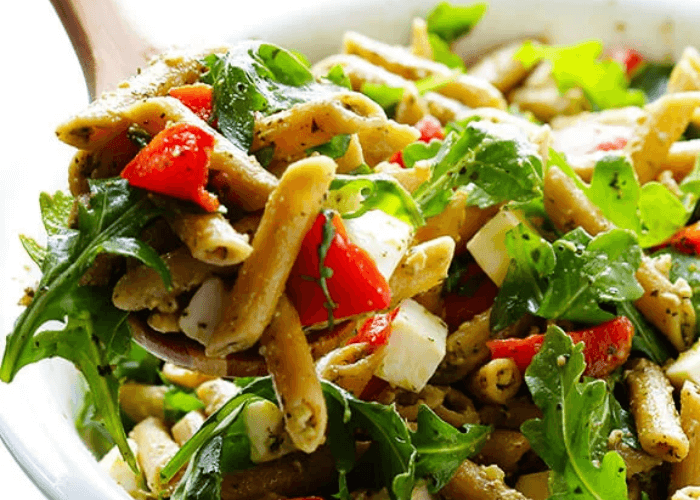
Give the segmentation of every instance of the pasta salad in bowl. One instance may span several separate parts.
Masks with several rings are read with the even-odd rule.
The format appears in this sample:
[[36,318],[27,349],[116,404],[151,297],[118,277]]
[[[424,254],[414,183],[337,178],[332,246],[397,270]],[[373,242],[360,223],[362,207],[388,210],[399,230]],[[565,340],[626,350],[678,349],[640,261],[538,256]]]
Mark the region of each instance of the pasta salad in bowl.
[[68,168],[68,189],[39,197],[46,242],[22,236],[22,244],[43,275],[21,300],[25,307],[6,339],[0,377],[9,384],[27,366],[48,358],[64,358],[77,368],[88,390],[73,406],[77,434],[99,459],[101,468],[133,498],[389,498],[393,499],[696,498],[699,494],[700,346],[697,342],[700,169],[700,53],[690,44],[669,60],[618,39],[560,40],[546,27],[492,40],[478,31],[489,23],[489,4],[442,4],[402,15],[410,34],[400,44],[350,29],[339,36],[339,53],[316,55],[311,64],[302,53],[266,40],[245,40],[208,51],[169,51],[56,127],[56,137],[77,150]]

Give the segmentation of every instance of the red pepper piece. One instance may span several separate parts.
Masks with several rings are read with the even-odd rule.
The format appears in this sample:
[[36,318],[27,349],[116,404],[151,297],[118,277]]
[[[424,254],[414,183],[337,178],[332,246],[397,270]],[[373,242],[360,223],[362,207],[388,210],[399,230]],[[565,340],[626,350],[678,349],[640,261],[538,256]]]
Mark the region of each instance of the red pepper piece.
[[470,290],[459,293],[455,291],[446,293],[444,297],[445,311],[445,321],[451,331],[456,329],[464,322],[470,320],[476,315],[485,311],[492,306],[499,289],[476,263],[468,263],[467,269],[459,280],[458,286],[468,286]]
[[[574,343],[583,342],[584,346],[583,352],[586,362],[586,369],[584,374],[588,376],[602,378],[607,376],[626,361],[629,356],[634,332],[634,326],[628,318],[621,316],[609,321],[587,329],[569,332]],[[540,349],[544,339],[544,334],[537,334],[524,338],[512,338],[492,340],[487,342],[487,346],[491,352],[492,359],[501,358],[512,358],[523,373],[528,366],[534,356]]]
[[374,352],[378,348],[387,344],[392,330],[392,323],[398,314],[399,308],[395,308],[391,312],[378,314],[366,320],[359,328],[357,334],[348,341],[348,344],[357,343],[366,343],[369,345],[368,352]]
[[181,199],[195,202],[207,211],[215,211],[219,205],[218,198],[204,189],[208,180],[208,169],[215,138],[195,125],[179,123],[158,133],[147,146],[142,149],[122,171],[120,175],[133,186]]
[[440,121],[432,115],[426,115],[417,122],[414,126],[416,128],[420,131],[421,135],[419,139],[420,141],[428,143],[433,139],[443,140],[445,136]]
[[208,124],[213,112],[213,93],[211,85],[201,84],[176,87],[169,90],[169,95],[181,101],[187,107]]
[[402,151],[396,151],[392,156],[389,161],[390,163],[394,163],[398,164],[401,168],[406,168],[403,160]]
[[[387,283],[370,256],[362,249],[350,241],[339,216],[335,213],[331,220],[336,232],[325,256],[324,265],[332,270],[332,276],[325,279],[330,297],[334,303],[333,318],[340,319],[363,313],[387,308],[391,301],[391,292]],[[326,216],[321,212],[305,237],[287,283],[287,293],[299,312],[301,324],[305,326],[328,321],[327,299],[319,282],[320,276],[320,262],[318,251],[323,239],[323,227],[326,222]]]
[[611,59],[620,63],[626,71],[628,78],[634,76],[637,71],[645,61],[643,56],[636,50],[632,48],[619,48],[612,51],[610,55]]
[[596,150],[601,151],[615,151],[623,149],[627,143],[627,139],[622,137],[618,137],[610,141],[602,142],[596,146]]
[[657,247],[660,248],[667,246],[671,246],[680,252],[691,255],[700,255],[700,221],[680,229],[664,244]]

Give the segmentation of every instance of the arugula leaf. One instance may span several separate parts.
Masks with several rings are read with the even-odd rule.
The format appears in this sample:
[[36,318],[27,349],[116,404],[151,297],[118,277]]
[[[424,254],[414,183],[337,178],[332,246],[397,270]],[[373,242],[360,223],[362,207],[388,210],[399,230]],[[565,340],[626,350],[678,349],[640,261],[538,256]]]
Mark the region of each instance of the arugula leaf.
[[100,460],[114,445],[114,441],[107,430],[99,421],[99,413],[94,395],[90,392],[86,390],[83,401],[82,406],[75,422],[76,429],[81,439],[92,453]]
[[633,234],[626,230],[616,229],[600,234],[593,238],[581,228],[577,228],[552,244],[556,257],[556,264],[548,280],[548,288],[536,314],[546,318],[558,318],[591,323],[598,323],[614,318],[613,314],[601,308],[600,304],[604,302],[618,302],[637,299],[643,295],[643,290],[634,277],[635,273],[641,262],[642,253]]
[[138,344],[132,340],[128,352],[116,360],[112,369],[113,374],[120,380],[127,380],[145,384],[155,385],[163,381],[159,376],[159,371],[163,362]]
[[329,142],[310,148],[306,150],[307,155],[310,155],[315,152],[329,157],[333,159],[337,159],[345,155],[349,146],[351,138],[351,134],[340,134],[331,138]]
[[296,104],[308,101],[326,93],[339,90],[336,86],[330,83],[316,83],[309,68],[292,53],[272,44],[255,41],[237,43],[225,56],[213,54],[203,60],[209,71],[201,79],[213,86],[213,118],[217,119],[219,128],[224,136],[243,151],[248,152],[252,143],[255,111],[268,115],[286,109]]
[[627,317],[634,324],[634,335],[632,341],[632,350],[642,353],[657,364],[661,365],[668,359],[673,356],[673,349],[662,334],[653,326],[647,321],[632,303],[628,301],[617,303],[617,315],[622,315]]
[[[553,498],[597,499],[601,500],[626,498],[627,492],[625,463],[618,453],[610,451],[596,459],[607,437],[596,429],[610,427],[611,412],[606,408],[609,401],[606,384],[602,379],[580,381],[585,367],[582,342],[574,346],[571,338],[556,326],[551,326],[546,333],[544,343],[525,373],[525,381],[536,404],[543,412],[543,418],[528,420],[520,428],[534,450],[552,470],[549,485]],[[600,466],[595,465],[593,460],[600,461]]]
[[[91,197],[88,206],[81,201],[78,206],[78,230],[59,226],[68,219],[56,218],[56,195],[51,203],[47,203],[48,197],[43,197],[42,207],[48,234],[46,255],[42,264],[42,276],[32,302],[17,319],[13,331],[8,336],[0,371],[0,380],[10,382],[22,367],[49,357],[59,356],[73,362],[81,372],[94,395],[100,417],[132,469],[137,470],[136,462],[130,449],[119,417],[118,396],[119,381],[111,371],[110,364],[120,356],[126,354],[130,346],[130,337],[126,322],[127,313],[112,307],[110,291],[91,287],[79,287],[78,282],[98,254],[108,251],[117,254],[135,257],[158,271],[169,287],[169,273],[164,263],[152,249],[135,238],[146,224],[162,213],[138,191],[132,189],[124,179],[109,179],[90,182]],[[64,324],[63,330],[36,331],[52,319]]]
[[526,313],[537,314],[548,287],[547,277],[551,274],[555,267],[556,258],[553,247],[548,242],[525,226],[521,224],[506,234],[506,248],[511,259],[506,276],[492,307],[490,317],[490,327],[492,331],[499,331],[514,323]]
[[46,249],[43,247],[34,239],[25,235],[20,234],[19,236],[20,242],[27,253],[34,263],[41,267],[46,257]]
[[379,84],[368,82],[364,82],[360,88],[360,92],[374,101],[382,107],[386,113],[388,117],[393,117],[395,113],[396,107],[403,98],[404,89],[400,87],[391,87],[385,84]]
[[510,127],[481,121],[471,121],[466,123],[461,132],[453,131],[448,134],[433,160],[433,169],[430,180],[418,187],[412,195],[426,218],[441,213],[450,201],[454,188],[461,186],[468,186],[470,193],[466,203],[483,208],[506,201],[525,202],[542,197],[543,175],[542,161],[534,145]]
[[430,478],[431,482],[430,491],[435,494],[450,480],[462,462],[478,453],[485,443],[492,431],[491,426],[465,424],[463,432],[445,422],[439,417],[426,405],[421,405],[417,418],[417,430],[411,433],[411,441],[416,449],[418,456],[416,463],[416,476]]
[[428,39],[431,47],[433,59],[435,61],[443,64],[460,72],[466,71],[466,67],[462,58],[451,50],[450,44],[435,33],[428,33]]
[[332,67],[324,78],[328,80],[336,85],[352,90],[352,86],[351,82],[349,78],[345,73],[343,68],[341,65],[337,65]]
[[396,179],[386,174],[377,173],[364,175],[346,175],[338,174],[331,183],[327,205],[335,209],[345,218],[356,218],[373,209],[379,209],[415,227],[422,225],[424,221],[422,214],[411,196]]
[[171,386],[165,394],[163,405],[165,419],[169,422],[175,423],[186,414],[191,411],[203,409],[206,406],[193,393],[176,386]]
[[433,139],[428,143],[417,141],[406,146],[402,152],[402,158],[406,168],[413,168],[416,162],[420,160],[425,160],[434,158],[442,147],[443,141],[437,139]]
[[643,91],[636,89],[629,89],[628,81],[624,70],[620,64],[612,60],[602,61],[598,59],[603,49],[601,42],[592,40],[569,46],[553,46],[534,44],[530,41],[524,42],[520,49],[515,53],[514,58],[521,61],[528,69],[544,59],[552,63],[552,75],[556,81],[560,92],[576,87],[581,88],[594,109],[598,110],[635,105],[640,106],[645,103],[645,96]]
[[489,5],[485,2],[476,2],[469,5],[453,5],[446,1],[442,1],[436,5],[426,18],[428,32],[436,35],[445,42],[450,43],[469,33],[485,14]]
[[674,66],[674,63],[662,63],[646,62],[640,70],[632,77],[629,87],[632,89],[638,89],[645,92],[647,102],[652,102],[665,94],[670,74]]

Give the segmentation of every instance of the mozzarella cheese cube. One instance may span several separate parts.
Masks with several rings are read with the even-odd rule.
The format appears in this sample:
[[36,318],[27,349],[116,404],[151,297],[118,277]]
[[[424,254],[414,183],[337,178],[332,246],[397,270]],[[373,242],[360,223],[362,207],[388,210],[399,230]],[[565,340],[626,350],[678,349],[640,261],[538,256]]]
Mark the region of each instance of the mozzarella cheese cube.
[[443,321],[415,301],[408,299],[403,302],[392,324],[392,331],[385,349],[384,359],[375,372],[376,376],[396,386],[415,392],[420,392],[432,376],[445,355],[446,349],[447,327]]
[[296,449],[285,429],[283,415],[280,409],[272,401],[262,400],[248,404],[245,411],[244,420],[250,444],[250,457],[252,462],[257,463],[274,460]]
[[[99,464],[119,486],[135,499],[145,499],[150,497],[147,492],[140,488],[141,478],[135,474],[122,457],[118,448],[115,446],[100,460]],[[134,455],[137,455],[138,449],[137,443],[133,440],[129,438],[127,441]]]
[[204,282],[193,296],[189,304],[182,313],[179,320],[179,326],[183,333],[190,338],[197,341],[206,346],[209,342],[211,336],[223,313],[226,292],[224,283],[219,277],[211,277]]
[[388,281],[406,252],[413,237],[413,230],[412,226],[380,210],[371,210],[361,216],[353,219],[347,219],[343,221],[348,235],[352,242],[367,252],[376,264],[379,271]]
[[688,350],[681,353],[676,361],[675,361],[666,368],[666,375],[672,384],[677,388],[681,388],[684,382],[688,380],[700,386],[700,341],[698,341]]
[[467,244],[467,248],[481,268],[499,288],[504,280],[509,266],[510,260],[505,244],[507,232],[523,222],[518,212],[502,209],[477,232]]

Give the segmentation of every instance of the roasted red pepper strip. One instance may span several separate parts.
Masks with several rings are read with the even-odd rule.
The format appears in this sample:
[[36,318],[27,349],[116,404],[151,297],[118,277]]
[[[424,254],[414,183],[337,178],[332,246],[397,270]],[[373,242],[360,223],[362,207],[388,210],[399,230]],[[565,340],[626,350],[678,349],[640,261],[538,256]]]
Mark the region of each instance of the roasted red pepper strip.
[[[584,346],[583,352],[586,362],[585,375],[600,378],[605,377],[626,361],[630,352],[634,330],[634,326],[628,318],[622,316],[590,328],[569,333],[574,343],[583,342]],[[492,358],[512,358],[523,373],[541,347],[544,340],[544,334],[537,334],[524,338],[512,338],[492,340],[487,342]]]
[[357,343],[367,343],[369,347],[368,350],[370,353],[376,351],[377,348],[387,344],[392,330],[392,323],[398,313],[399,308],[396,308],[388,313],[378,314],[366,320],[360,327],[356,335],[349,339],[348,344]]
[[615,151],[623,149],[626,145],[628,141],[624,137],[619,137],[610,141],[602,142],[596,146],[596,150],[601,151]]
[[176,87],[169,90],[169,95],[179,100],[187,107],[203,120],[208,123],[212,115],[213,92],[211,86],[204,84],[196,84]]
[[655,250],[669,246],[671,246],[680,252],[691,255],[700,255],[700,221],[682,228],[675,233],[667,242],[652,249]]
[[455,291],[448,292],[444,295],[445,315],[445,320],[451,331],[456,329],[464,322],[470,320],[476,315],[485,311],[492,306],[499,289],[483,271],[478,264],[471,262],[467,267],[457,286],[470,289],[461,292]]
[[[323,265],[332,270],[332,274],[325,281],[330,297],[335,306],[331,314],[334,319],[344,318],[367,312],[386,309],[391,301],[391,294],[388,284],[369,255],[362,249],[350,241],[339,216],[335,213],[331,220],[335,234],[326,253]],[[302,246],[287,283],[287,293],[299,312],[302,325],[306,326],[327,321],[329,316],[327,298],[320,284],[320,267],[319,248],[322,243],[326,221],[326,214],[321,212],[303,241]]]
[[129,181],[132,186],[196,203],[208,211],[215,211],[219,205],[218,198],[204,189],[208,180],[208,173],[211,154],[215,139],[208,133],[196,126],[184,123],[179,123],[161,131],[144,147],[122,171],[120,175]]
[[641,68],[641,65],[645,62],[643,56],[636,50],[632,48],[620,48],[611,52],[610,57],[613,60],[618,62],[622,65],[626,72],[627,77],[630,78],[636,74],[637,70]]
[[[420,131],[421,135],[418,140],[423,142],[428,143],[433,139],[437,139],[441,140],[444,139],[444,132],[440,123],[439,120],[431,115],[426,115],[417,122],[414,126],[416,128]],[[401,151],[398,151],[393,154],[389,161],[389,162],[398,164],[403,168],[405,168]]]

